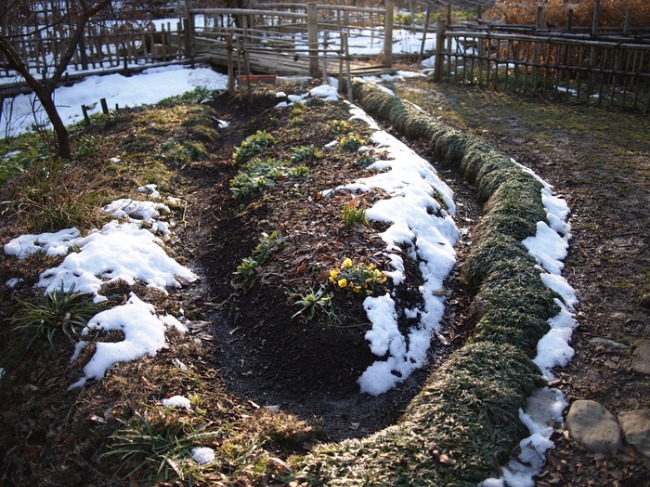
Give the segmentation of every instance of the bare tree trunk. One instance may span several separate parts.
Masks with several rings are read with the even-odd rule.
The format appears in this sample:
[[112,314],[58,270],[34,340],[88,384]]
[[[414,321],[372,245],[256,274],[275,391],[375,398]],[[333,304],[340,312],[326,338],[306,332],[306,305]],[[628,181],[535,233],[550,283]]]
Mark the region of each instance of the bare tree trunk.
[[56,106],[53,100],[53,94],[56,85],[51,83],[46,80],[42,82],[37,79],[30,73],[28,68],[22,60],[12,44],[5,38],[0,38],[0,50],[5,56],[8,62],[9,67],[19,73],[24,79],[27,85],[31,88],[43,107],[53,127],[56,136],[57,144],[57,156],[68,159],[71,157],[71,152],[68,132],[57,111]]
[[90,18],[110,4],[111,0],[101,0],[92,6],[87,8],[85,0],[80,1],[83,8],[75,23],[75,28],[70,43],[57,64],[53,75],[48,79],[40,81],[34,77],[18,51],[7,37],[0,37],[0,53],[4,54],[9,68],[15,70],[23,77],[26,83],[33,91],[39,100],[53,127],[57,143],[57,156],[67,159],[71,158],[71,149],[68,131],[58,112],[53,98],[54,92],[77,48],[84,34],[84,30]]

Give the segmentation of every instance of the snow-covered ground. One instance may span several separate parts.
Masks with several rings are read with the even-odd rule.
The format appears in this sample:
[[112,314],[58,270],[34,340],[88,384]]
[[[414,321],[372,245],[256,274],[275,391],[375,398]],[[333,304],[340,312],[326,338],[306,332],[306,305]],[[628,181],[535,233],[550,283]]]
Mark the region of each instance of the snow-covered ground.
[[[87,106],[89,114],[101,112],[100,99],[105,98],[110,109],[117,105],[121,107],[130,107],[155,103],[167,97],[189,91],[199,86],[211,89],[225,89],[227,85],[227,77],[208,68],[186,69],[179,65],[161,68],[153,67],[136,76],[125,76],[121,74],[93,75],[70,87],[62,87],[56,90],[55,101],[61,117],[66,125],[81,121],[83,117],[81,106]],[[0,137],[16,136],[37,127],[47,127],[49,123],[37,99],[32,95],[20,95],[5,99],[0,115]],[[377,55],[383,52],[383,35],[381,30],[375,33],[368,29],[350,29],[350,55]],[[393,33],[393,54],[410,54],[419,52],[422,44],[422,33],[397,28]],[[340,50],[340,33],[333,31],[325,38],[322,32],[319,40],[320,48],[324,49],[326,44],[333,54]],[[425,52],[431,52],[435,47],[435,28],[425,38]],[[297,35],[290,38],[295,44],[307,46],[307,39]],[[421,62],[424,67],[432,66],[432,57]],[[197,25],[202,26],[204,22],[203,16],[197,16]],[[16,80],[6,78],[0,80],[0,84]],[[167,20],[160,20],[158,24],[165,24]],[[71,68],[69,72],[80,72]],[[170,24],[174,27],[176,19]]]
[[[371,142],[391,154],[387,161],[378,161],[367,177],[332,190],[341,191],[365,191],[375,188],[383,188],[390,196],[368,209],[368,218],[387,222],[391,225],[382,235],[393,264],[391,279],[398,281],[403,270],[397,245],[416,240],[411,253],[419,260],[424,279],[421,291],[424,301],[423,308],[404,311],[421,321],[406,338],[396,328],[396,304],[390,294],[367,298],[364,305],[373,326],[366,336],[372,351],[385,358],[377,361],[359,379],[362,391],[378,395],[396,385],[417,367],[423,366],[433,333],[439,330],[444,304],[440,291],[445,277],[454,264],[454,244],[458,233],[453,221],[454,207],[452,192],[437,176],[433,168],[402,143],[382,130],[360,108],[352,107],[352,117],[364,119],[375,131]],[[38,284],[45,293],[60,289],[92,293],[98,301],[100,283],[121,278],[128,282],[141,281],[163,292],[168,286],[181,286],[196,279],[193,272],[166,256],[160,244],[173,230],[173,223],[166,214],[162,200],[150,196],[151,200],[115,202],[104,210],[124,219],[112,222],[83,236],[75,229],[66,229],[53,234],[19,236],[4,245],[5,252],[21,259],[36,251],[66,257],[60,265],[43,273]],[[538,261],[542,280],[563,298],[557,301],[563,311],[549,322],[552,330],[539,342],[536,362],[546,377],[551,379],[553,367],[566,364],[573,352],[568,343],[576,323],[573,317],[576,295],[561,274],[571,230],[566,222],[569,210],[564,201],[555,196],[551,187],[544,182],[543,197],[550,224],[539,222],[536,236],[522,242]],[[110,105],[131,106],[156,102],[163,98],[183,93],[198,86],[214,89],[225,88],[225,77],[205,68],[189,69],[176,66],[155,69],[127,78],[116,75],[90,78],[72,87],[58,90],[56,100],[65,120],[70,124],[80,119],[80,106],[106,98]],[[84,374],[71,388],[83,386],[89,379],[101,379],[113,363],[153,354],[166,345],[165,332],[170,328],[183,332],[184,318],[161,314],[133,293],[128,302],[93,317],[84,334],[120,328],[126,337],[121,345],[99,343],[92,359],[84,368]],[[503,478],[486,480],[484,486],[533,485],[532,476],[543,466],[544,450],[550,447],[551,424],[561,422],[566,401],[559,391],[544,388],[531,397],[528,408],[519,415],[532,434],[521,442],[522,452],[505,467]],[[23,123],[13,122],[12,130],[25,130],[30,126],[31,106],[26,97],[13,103],[14,114],[22,113]],[[335,90],[326,86],[312,92],[312,96],[335,97]],[[74,361],[85,344],[82,340],[71,355]],[[443,211],[437,200],[443,200],[447,209]],[[22,105],[30,108],[20,113]]]

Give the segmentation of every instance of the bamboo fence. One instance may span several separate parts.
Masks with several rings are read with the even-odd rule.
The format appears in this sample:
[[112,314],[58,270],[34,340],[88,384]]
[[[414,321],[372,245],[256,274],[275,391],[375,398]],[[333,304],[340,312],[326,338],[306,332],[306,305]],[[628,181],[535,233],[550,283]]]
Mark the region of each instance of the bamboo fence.
[[579,29],[573,28],[569,17],[566,27],[560,30],[546,28],[539,23],[531,26],[510,26],[495,24],[438,25],[434,80],[445,80],[491,87],[495,89],[548,96],[569,102],[594,105],[646,113],[650,113],[650,35],[647,30],[631,29],[628,22],[632,13],[628,12],[624,26],[617,28],[599,29],[596,17],[592,27]]

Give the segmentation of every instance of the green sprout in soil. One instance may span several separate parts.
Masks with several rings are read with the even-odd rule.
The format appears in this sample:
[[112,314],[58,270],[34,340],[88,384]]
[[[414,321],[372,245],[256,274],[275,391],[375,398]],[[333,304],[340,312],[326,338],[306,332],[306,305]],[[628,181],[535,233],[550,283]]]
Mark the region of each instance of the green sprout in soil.
[[230,182],[230,188],[234,198],[236,199],[264,189],[273,186],[276,180],[288,177],[299,177],[308,175],[310,171],[306,166],[302,165],[292,167],[286,166],[282,163],[273,159],[268,159],[264,160],[256,158],[246,163]]
[[356,224],[362,225],[367,223],[366,211],[365,204],[357,198],[356,198],[346,204],[345,204],[341,212],[341,218],[342,222],[345,227],[350,227]]
[[273,146],[277,141],[272,135],[264,131],[259,131],[254,134],[246,138],[233,154],[233,159],[236,165],[246,162],[256,155]]
[[301,308],[291,317],[293,318],[300,317],[301,321],[306,322],[310,322],[316,317],[317,313],[322,312],[326,313],[331,312],[331,300],[333,296],[331,293],[326,293],[324,287],[322,286],[316,291],[310,288],[307,292],[303,293],[297,292],[287,292],[287,296],[292,299],[295,299],[295,305]]
[[262,233],[258,245],[254,248],[251,256],[244,258],[233,273],[234,277],[232,284],[235,289],[242,290],[249,289],[255,282],[260,267],[267,263],[272,257],[283,249],[287,240],[279,231],[274,231],[270,234]]

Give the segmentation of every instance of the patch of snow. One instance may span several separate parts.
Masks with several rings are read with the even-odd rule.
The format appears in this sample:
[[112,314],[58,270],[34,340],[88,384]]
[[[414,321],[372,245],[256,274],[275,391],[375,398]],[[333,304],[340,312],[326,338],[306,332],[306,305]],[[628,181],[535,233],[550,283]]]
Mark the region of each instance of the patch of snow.
[[[351,106],[350,113],[353,118],[365,121],[374,132],[371,138],[374,148],[388,153],[389,159],[378,161],[369,167],[369,172],[381,168],[381,172],[338,187],[333,191],[367,192],[379,188],[390,194],[390,198],[379,200],[366,210],[366,215],[370,220],[386,222],[390,227],[380,235],[386,244],[386,251],[391,260],[392,271],[387,272],[388,277],[395,278],[395,285],[404,280],[404,267],[401,246],[406,247],[406,256],[418,262],[424,282],[420,289],[423,302],[421,309],[409,310],[409,314],[419,316],[419,322],[404,335],[397,329],[398,314],[406,312],[388,295],[366,297],[364,307],[373,327],[364,336],[369,341],[371,351],[381,358],[366,369],[359,379],[361,391],[375,396],[384,393],[407,378],[412,372],[425,364],[432,335],[439,330],[444,310],[444,298],[437,293],[455,263],[454,246],[459,234],[452,217],[455,212],[453,192],[438,176],[434,168],[407,146],[386,132],[381,130],[373,119],[357,107]],[[321,194],[326,197],[332,191],[326,191]]]
[[127,303],[99,313],[93,317],[82,331],[82,336],[87,336],[91,331],[104,332],[115,330],[124,333],[124,340],[119,342],[97,342],[95,353],[88,363],[83,368],[84,376],[68,388],[72,389],[82,387],[91,379],[98,380],[102,379],[110,367],[119,362],[130,361],[147,356],[155,356],[158,350],[166,347],[165,331],[166,327],[165,322],[158,317],[153,305],[145,303],[132,292]]
[[164,407],[173,408],[181,408],[190,409],[191,405],[190,399],[180,395],[176,395],[169,398],[164,398],[160,401]]
[[142,281],[149,287],[166,293],[165,287],[181,287],[182,283],[191,283],[198,279],[194,273],[168,256],[162,247],[162,242],[150,232],[133,223],[119,223],[114,221],[105,225],[101,231],[93,231],[86,237],[75,241],[80,251],[68,254],[60,265],[41,274],[38,284],[48,294],[58,290],[93,294],[98,302],[106,299],[98,294],[103,282],[109,283],[121,280],[132,286],[137,281]]
[[50,257],[64,256],[68,253],[70,248],[77,245],[80,233],[78,229],[74,228],[70,228],[51,233],[47,232],[38,235],[26,234],[13,239],[4,246],[4,252],[8,255],[12,255],[20,259],[24,259],[36,253],[42,253]]
[[192,450],[192,459],[196,462],[202,465],[209,464],[215,460],[215,452],[212,448],[206,447],[194,447]]

